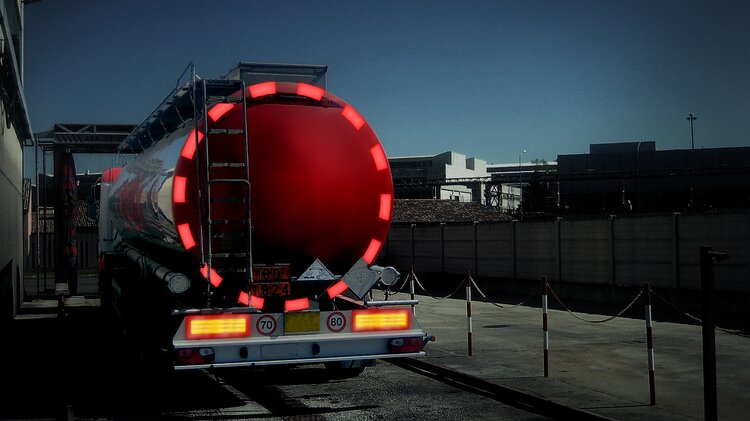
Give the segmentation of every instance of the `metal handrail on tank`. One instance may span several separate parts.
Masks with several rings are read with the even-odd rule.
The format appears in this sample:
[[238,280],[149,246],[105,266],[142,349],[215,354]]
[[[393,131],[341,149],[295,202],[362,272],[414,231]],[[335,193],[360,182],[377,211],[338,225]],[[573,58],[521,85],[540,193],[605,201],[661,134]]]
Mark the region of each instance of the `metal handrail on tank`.
[[[211,183],[210,172],[211,161],[208,148],[209,128],[208,110],[217,103],[215,93],[220,98],[226,98],[238,91],[240,101],[243,105],[244,163],[245,170],[244,178],[233,180],[246,184],[245,190],[246,210],[245,221],[247,225],[246,254],[247,258],[245,270],[249,284],[252,284],[252,227],[250,217],[250,192],[249,151],[247,112],[247,100],[244,80],[217,80],[203,79],[197,75],[195,64],[191,62],[178,77],[174,88],[161,102],[118,146],[118,161],[124,151],[137,154],[153,146],[168,135],[186,124],[192,124],[193,139],[196,152],[199,148],[201,131],[206,141],[203,145],[203,154],[196,154],[196,196],[201,204],[197,208],[199,224],[196,244],[199,249],[201,268],[206,267],[208,280],[206,292],[206,305],[210,307],[210,282],[212,274],[211,265]],[[201,184],[206,186],[205,192],[201,192]]]

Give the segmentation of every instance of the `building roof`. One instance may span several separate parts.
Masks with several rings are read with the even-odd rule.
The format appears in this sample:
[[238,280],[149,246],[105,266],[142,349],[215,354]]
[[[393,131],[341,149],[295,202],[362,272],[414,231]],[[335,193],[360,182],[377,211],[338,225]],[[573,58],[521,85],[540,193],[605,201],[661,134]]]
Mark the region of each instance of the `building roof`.
[[428,223],[471,222],[494,222],[509,221],[513,218],[499,210],[490,208],[476,202],[461,202],[448,200],[428,199],[395,199],[392,223]]

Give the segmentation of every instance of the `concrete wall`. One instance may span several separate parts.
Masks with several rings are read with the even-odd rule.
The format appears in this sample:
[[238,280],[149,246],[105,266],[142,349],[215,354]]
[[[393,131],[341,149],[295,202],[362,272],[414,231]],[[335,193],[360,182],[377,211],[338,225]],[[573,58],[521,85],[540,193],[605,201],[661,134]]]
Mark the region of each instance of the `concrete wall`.
[[22,203],[22,148],[14,128],[6,126],[5,109],[1,109],[0,114],[0,237],[2,243],[0,250],[0,319],[7,320],[15,316],[23,296],[21,281],[23,268],[23,226]]
[[717,291],[750,293],[750,210],[730,213],[695,215],[676,214],[528,222],[432,225],[393,225],[379,262],[395,266],[404,272],[413,264],[416,272],[440,272],[461,275],[468,269],[485,278],[538,281],[542,276],[562,284],[580,284],[600,287],[639,286],[646,282],[661,289],[699,291],[699,247],[705,245],[730,254],[729,260],[716,265],[715,284]]

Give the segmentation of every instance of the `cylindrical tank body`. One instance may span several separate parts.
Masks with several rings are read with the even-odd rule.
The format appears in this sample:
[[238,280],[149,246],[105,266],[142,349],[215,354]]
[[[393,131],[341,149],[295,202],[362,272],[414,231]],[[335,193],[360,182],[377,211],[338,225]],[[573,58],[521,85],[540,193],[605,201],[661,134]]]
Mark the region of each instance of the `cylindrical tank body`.
[[[247,88],[247,124],[249,144],[248,158],[251,187],[251,210],[254,263],[293,263],[302,269],[316,258],[331,267],[344,271],[361,257],[372,263],[387,234],[392,213],[393,187],[390,169],[381,145],[372,129],[354,108],[324,90],[310,85],[287,82],[267,82]],[[186,263],[197,265],[209,240],[215,253],[233,242],[224,237],[208,239],[206,233],[208,211],[206,180],[244,178],[245,147],[243,134],[208,134],[208,158],[205,152],[204,121],[190,121],[124,166],[112,188],[110,206],[114,225],[124,240],[133,243],[142,243],[190,255]],[[235,220],[245,213],[245,189],[241,183],[211,183],[211,220]],[[209,110],[209,129],[243,129],[242,104],[219,103]],[[214,226],[214,233],[229,233],[242,229],[242,225],[229,225],[222,230]]]

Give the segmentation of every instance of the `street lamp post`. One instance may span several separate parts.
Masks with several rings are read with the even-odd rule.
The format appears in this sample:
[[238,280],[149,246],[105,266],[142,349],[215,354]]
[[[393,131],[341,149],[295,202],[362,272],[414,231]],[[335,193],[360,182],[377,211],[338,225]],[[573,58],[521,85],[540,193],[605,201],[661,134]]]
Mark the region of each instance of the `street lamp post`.
[[523,218],[523,193],[522,178],[521,157],[524,154],[526,154],[527,150],[523,149],[519,156],[518,160],[519,164],[519,186],[520,208],[520,216],[522,220]]
[[694,149],[694,138],[693,123],[697,118],[691,111],[686,119],[690,122],[691,136],[691,149]]
[[639,167],[639,153],[641,145],[644,140],[638,141],[636,152],[636,211],[640,211],[640,185],[639,172],[640,174]]

